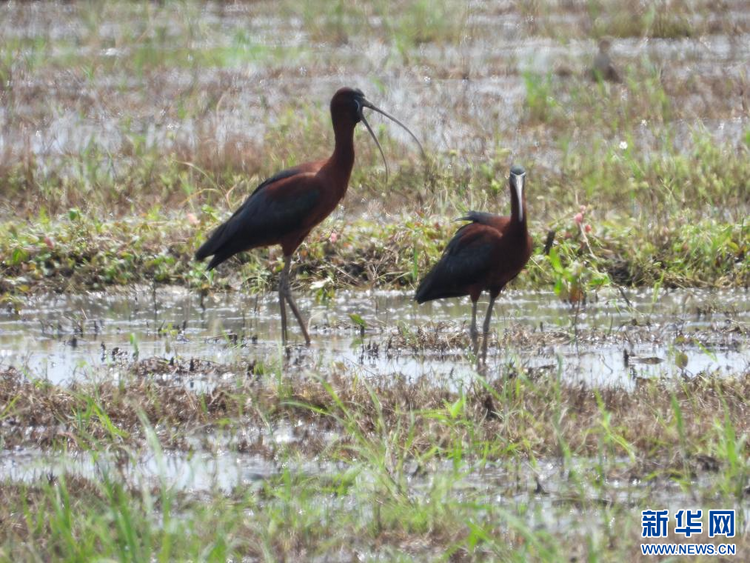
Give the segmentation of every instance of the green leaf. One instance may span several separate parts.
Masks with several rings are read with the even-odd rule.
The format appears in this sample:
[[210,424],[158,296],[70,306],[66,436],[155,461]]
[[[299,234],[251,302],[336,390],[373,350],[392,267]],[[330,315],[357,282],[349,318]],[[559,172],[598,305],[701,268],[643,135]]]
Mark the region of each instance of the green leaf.
[[562,274],[564,270],[557,250],[554,247],[549,250],[548,259],[554,271],[558,273],[558,274]]
[[353,313],[349,315],[349,316],[352,322],[356,325],[362,328],[366,329],[367,325],[363,318],[359,315],[355,313]]

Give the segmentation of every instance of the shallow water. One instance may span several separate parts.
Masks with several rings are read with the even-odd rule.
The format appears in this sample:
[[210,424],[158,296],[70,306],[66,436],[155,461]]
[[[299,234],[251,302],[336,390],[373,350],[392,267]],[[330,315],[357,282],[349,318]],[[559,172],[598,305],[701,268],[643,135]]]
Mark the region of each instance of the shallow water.
[[[433,463],[428,469],[405,466],[405,486],[413,499],[422,496],[429,498],[433,489],[444,483],[450,487],[451,494],[464,502],[504,507],[535,527],[578,534],[589,534],[599,526],[599,517],[613,518],[613,513],[605,510],[611,508],[630,511],[643,504],[666,506],[692,506],[697,502],[714,502],[711,491],[720,489],[721,475],[704,471],[689,482],[651,476],[647,478],[632,476],[628,459],[606,461],[606,470],[593,459],[573,458],[566,465],[556,459],[538,459],[533,465],[521,459],[473,466],[467,464],[458,470],[449,462]],[[261,489],[267,479],[280,476],[284,471],[309,476],[333,475],[348,470],[344,463],[296,462],[275,463],[257,456],[239,453],[173,452],[144,454],[135,461],[121,462],[106,453],[73,453],[49,455],[41,450],[0,451],[0,482],[36,484],[64,476],[74,476],[97,482],[107,479],[141,490],[166,490],[200,496],[207,493],[228,494],[235,490]],[[732,505],[739,514],[740,535],[747,526],[747,504]],[[322,493],[318,502],[351,503],[348,498]],[[364,471],[357,479],[364,483],[376,477]],[[337,508],[343,510],[370,510],[348,504]],[[608,477],[601,480],[603,470]]]
[[[307,297],[297,297],[302,311],[310,320],[312,347],[305,347],[296,323],[291,325],[292,348],[285,354],[280,345],[280,323],[275,293],[251,298],[238,292],[207,297],[202,307],[199,296],[184,289],[170,287],[75,295],[45,295],[29,299],[18,314],[4,309],[0,314],[0,368],[12,366],[59,384],[89,378],[119,378],[131,370],[134,360],[157,358],[164,362],[204,361],[178,382],[197,387],[214,384],[216,377],[229,378],[246,373],[249,366],[263,365],[268,370],[282,369],[287,375],[326,374],[333,371],[370,376],[430,378],[450,386],[474,377],[467,336],[471,308],[467,298],[434,302],[420,306],[413,302],[410,294],[399,292],[340,292],[326,305]],[[750,303],[747,291],[682,290],[667,292],[626,292],[601,292],[597,299],[576,311],[549,292],[506,292],[496,303],[488,359],[488,377],[513,366],[534,375],[550,377],[559,374],[564,380],[598,386],[633,387],[640,378],[690,376],[706,371],[737,375],[750,367],[747,337]],[[233,367],[221,375],[206,373],[206,361]],[[367,325],[363,336],[351,317],[358,314]]]
[[[14,71],[12,103],[0,109],[0,151],[21,159],[31,150],[41,168],[66,169],[59,161],[95,146],[113,155],[139,141],[164,151],[204,143],[216,147],[259,145],[266,130],[304,99],[309,107],[324,108],[332,92],[343,84],[359,85],[384,109],[409,118],[408,123],[433,151],[456,150],[474,157],[495,149],[496,139],[538,162],[560,147],[535,129],[522,130],[523,107],[527,96],[526,72],[542,78],[563,69],[572,76],[582,76],[596,52],[595,39],[553,39],[545,28],[569,27],[586,30],[591,24],[587,10],[562,10],[536,19],[484,2],[472,2],[460,38],[412,46],[405,54],[380,32],[383,23],[376,14],[341,44],[315,36],[314,29],[334,28],[325,13],[307,24],[299,17],[256,3],[233,5],[206,3],[198,13],[187,9],[121,9],[111,7],[92,28],[86,4],[12,3],[0,7],[0,35],[14,41],[38,41],[37,52],[27,44],[8,51],[33,62]],[[749,122],[740,85],[750,50],[746,28],[750,13],[746,3],[737,2],[706,16],[727,24],[714,33],[670,39],[631,37],[614,39],[611,52],[621,69],[649,60],[667,80],[698,77],[707,84],[738,84],[715,89],[701,87],[699,97],[686,88],[674,88],[676,126],[691,130],[697,128],[724,143],[740,142]],[[155,60],[188,51],[209,58],[195,68],[185,56],[163,68],[122,70],[113,60],[130,65],[142,47],[129,38],[142,36]],[[183,117],[174,103],[192,92],[222,95],[214,109]],[[562,105],[567,77],[557,77],[553,89]],[[690,150],[690,134],[673,133],[681,150]],[[648,147],[660,146],[645,133],[635,141]],[[407,134],[391,126],[392,135],[408,144]],[[74,57],[74,69],[65,65],[66,57]],[[721,128],[717,124],[738,122],[737,127]],[[80,70],[88,65],[98,70],[89,74]],[[47,58],[58,63],[42,65]]]

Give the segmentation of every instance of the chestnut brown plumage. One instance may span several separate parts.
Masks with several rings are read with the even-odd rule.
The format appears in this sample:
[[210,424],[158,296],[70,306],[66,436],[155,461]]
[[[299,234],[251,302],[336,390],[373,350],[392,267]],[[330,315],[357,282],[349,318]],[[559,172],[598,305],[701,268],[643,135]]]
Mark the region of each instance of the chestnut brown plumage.
[[255,248],[280,244],[284,255],[284,265],[279,286],[279,301],[281,314],[283,342],[287,340],[286,300],[297,320],[308,345],[310,340],[306,326],[292,296],[288,278],[292,255],[312,229],[331,213],[346,193],[355,158],[353,136],[356,125],[362,120],[375,142],[385,162],[385,156],[363,113],[365,107],[384,115],[404,128],[420,146],[415,136],[399,121],[370,103],[359,89],[341,88],[333,96],[330,106],[335,142],[333,154],[327,159],[305,163],[281,172],[261,183],[228,220],[217,228],[195,254],[197,261],[212,256],[208,269],[213,269],[237,253]]
[[431,300],[469,295],[472,301],[471,336],[475,355],[478,351],[477,304],[480,294],[485,290],[489,292],[490,300],[483,328],[485,354],[493,305],[501,290],[520,273],[530,258],[532,250],[532,241],[527,229],[527,216],[525,208],[525,169],[520,166],[512,166],[509,181],[511,200],[511,216],[501,216],[471,210],[462,220],[472,221],[458,230],[447,246],[441,258],[419,285],[415,297],[418,303],[423,303]]

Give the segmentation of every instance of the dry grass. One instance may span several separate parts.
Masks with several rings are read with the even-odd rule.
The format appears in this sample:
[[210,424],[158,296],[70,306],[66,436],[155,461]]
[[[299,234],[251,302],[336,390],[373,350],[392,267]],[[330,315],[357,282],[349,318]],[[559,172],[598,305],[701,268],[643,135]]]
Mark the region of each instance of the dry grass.
[[[598,181],[586,167],[574,166],[576,159],[625,159],[621,172],[597,186],[604,206],[609,195],[626,208],[621,188],[631,175],[650,184],[661,178],[669,187],[684,181],[674,170],[647,170],[650,154],[688,155],[701,138],[715,138],[719,147],[731,153],[743,147],[742,121],[748,117],[747,78],[742,71],[741,41],[747,19],[711,2],[674,2],[652,9],[609,2],[579,3],[537,2],[510,13],[496,13],[492,5],[473,6],[467,19],[443,7],[425,10],[425,2],[403,2],[388,8],[375,1],[348,8],[341,3],[308,2],[301,32],[287,12],[272,3],[220,4],[204,8],[215,20],[201,20],[202,4],[150,6],[107,2],[98,7],[78,4],[67,10],[52,6],[47,12],[23,5],[8,7],[4,24],[10,39],[0,54],[0,74],[6,79],[0,97],[8,110],[2,123],[3,147],[0,168],[7,199],[0,211],[16,217],[20,208],[35,214],[41,207],[53,215],[77,206],[124,215],[156,206],[194,210],[204,203],[232,206],[262,178],[293,162],[326,156],[332,143],[326,102],[342,80],[339,69],[347,67],[346,81],[362,86],[375,101],[410,124],[426,142],[439,167],[459,172],[434,178],[422,172],[414,147],[386,139],[389,157],[416,168],[384,187],[376,153],[370,143],[360,142],[350,204],[359,214],[363,198],[388,211],[403,203],[416,210],[447,196],[430,190],[461,191],[478,199],[493,195],[493,181],[506,172],[510,157],[534,164],[535,185],[562,187],[548,198],[557,203],[577,185]],[[658,42],[614,41],[613,56],[625,79],[624,85],[593,85],[585,77],[603,23],[623,20],[643,27],[640,31],[609,29],[609,36],[664,38]],[[385,63],[338,48],[343,35],[354,44],[381,44]],[[283,33],[313,35],[319,54],[269,40]],[[716,46],[705,42],[702,21],[724,21]],[[747,184],[747,172],[725,169],[719,174],[734,186]],[[539,64],[524,51],[525,41],[536,41],[545,57]],[[687,44],[682,33],[670,34],[666,20],[689,23]],[[283,22],[268,30],[258,21],[280,15]],[[609,150],[625,140],[632,145],[628,155]],[[408,39],[414,19],[429,28]],[[735,197],[721,203],[728,209],[747,202]],[[510,17],[519,18],[519,30],[501,25]],[[687,203],[701,209],[704,201],[688,196]],[[390,17],[405,25],[388,25]],[[385,12],[386,22],[374,23]]]
[[[452,428],[436,421],[435,415],[458,401],[466,402],[461,412],[467,431],[460,436],[470,450],[489,444],[492,458],[514,443],[517,452],[529,456],[558,456],[564,447],[581,456],[597,455],[607,440],[606,430],[617,436],[612,453],[635,456],[642,464],[675,466],[682,442],[692,459],[715,456],[716,425],[730,420],[738,437],[750,432],[750,419],[746,399],[750,391],[750,373],[725,378],[704,374],[680,381],[641,381],[633,392],[620,389],[594,389],[555,381],[554,375],[509,371],[505,377],[484,385],[476,381],[463,394],[437,385],[424,378],[410,384],[402,378],[362,381],[340,372],[324,382],[303,378],[290,381],[252,374],[254,367],[205,365],[195,361],[177,365],[155,359],[133,364],[131,378],[120,384],[112,382],[77,384],[67,387],[28,381],[14,369],[3,372],[0,390],[0,404],[7,405],[2,419],[5,447],[27,446],[87,449],[102,441],[111,445],[138,444],[144,440],[140,412],[159,433],[165,447],[185,448],[184,437],[222,425],[262,430],[270,423],[289,422],[301,440],[295,446],[304,455],[320,455],[329,443],[311,438],[323,431],[336,433],[343,449],[353,438],[341,422],[344,411],[356,412],[360,432],[374,436],[382,425],[393,428],[405,425],[415,416],[409,452],[416,457],[435,447],[448,449]],[[239,377],[235,383],[220,383],[206,392],[191,391],[181,377],[198,374],[231,373]],[[681,417],[684,428],[677,428],[676,417]],[[601,425],[606,416],[608,430]]]
[[[90,450],[95,459],[116,459],[116,465],[103,464],[95,480],[51,470],[29,484],[4,483],[0,490],[0,556],[13,558],[79,557],[88,552],[141,553],[146,558],[192,557],[207,550],[251,558],[374,557],[428,560],[447,555],[458,562],[490,559],[549,560],[596,557],[606,561],[638,561],[641,508],[670,507],[688,500],[704,509],[740,505],[747,496],[750,371],[726,378],[704,374],[688,380],[644,382],[631,392],[615,389],[593,390],[511,370],[488,384],[479,379],[462,391],[450,391],[427,380],[363,379],[340,372],[324,381],[256,373],[260,367],[204,365],[196,361],[174,364],[153,359],[133,364],[130,376],[120,383],[80,384],[69,388],[29,381],[11,369],[0,374],[0,422],[5,448],[40,447],[54,451]],[[195,448],[195,438],[221,431],[236,438],[216,448],[267,460],[280,472],[229,491],[179,492],[168,479],[136,486],[128,479],[141,451]],[[231,373],[236,379],[203,392],[186,391],[184,378],[196,373]],[[280,445],[268,431],[280,425],[293,429],[293,438]],[[322,463],[331,468],[321,473],[295,469]],[[733,539],[739,550],[746,549],[747,534]],[[213,448],[207,437],[201,451]]]
[[[456,225],[450,221],[468,208],[505,212],[507,166],[519,160],[530,170],[529,213],[537,240],[554,228],[559,266],[538,254],[520,281],[528,287],[559,287],[593,298],[600,285],[747,287],[750,273],[746,186],[750,183],[746,43],[750,20],[742,3],[680,0],[651,3],[536,1],[522,4],[334,1],[210,3],[15,3],[0,7],[0,146],[0,291],[3,304],[20,311],[24,295],[47,290],[69,292],[137,283],[180,283],[206,294],[222,285],[262,292],[271,287],[279,256],[273,250],[240,257],[214,278],[190,260],[202,237],[268,175],[293,163],[326,156],[332,145],[327,100],[342,83],[361,86],[373,101],[409,124],[425,142],[429,163],[384,127],[379,133],[394,175],[385,186],[377,152],[357,133],[358,159],[344,208],[301,247],[297,283],[325,282],[317,297],[329,299],[337,287],[411,287],[436,258]],[[137,466],[141,451],[216,451],[223,448],[279,463],[280,472],[227,494],[179,495],[167,484],[139,489],[115,472],[95,480],[50,474],[31,483],[3,482],[0,488],[0,560],[188,560],[398,560],[637,560],[638,512],[663,488],[709,506],[747,503],[750,375],[745,365],[730,376],[706,373],[668,381],[637,381],[634,390],[590,388],[561,381],[553,370],[507,366],[458,388],[428,379],[364,378],[338,366],[328,378],[287,376],[282,366],[209,364],[196,359],[170,362],[155,358],[123,365],[124,379],[57,386],[10,369],[0,372],[0,447],[82,452],[116,458],[119,467]],[[467,345],[465,335],[440,325],[392,329],[362,351],[370,356],[432,352],[449,356]],[[674,335],[674,345],[744,347],[748,329],[734,322],[720,331]],[[511,326],[491,344],[531,349],[571,340],[569,332],[520,330]],[[592,83],[587,77],[598,38],[612,36],[612,59],[624,81],[620,84]],[[648,325],[606,335],[576,332],[575,339],[623,346],[655,337]],[[293,469],[301,463],[324,462],[346,469],[314,475]],[[503,475],[478,485],[463,478],[493,464]],[[559,491],[537,475],[548,459],[560,470]],[[586,241],[572,220],[583,204],[592,231]],[[517,485],[520,466],[538,478],[529,490]],[[274,428],[291,427],[291,442],[273,440]],[[613,483],[638,483],[623,501]],[[550,527],[533,512],[563,523]],[[736,541],[746,552],[747,534]]]

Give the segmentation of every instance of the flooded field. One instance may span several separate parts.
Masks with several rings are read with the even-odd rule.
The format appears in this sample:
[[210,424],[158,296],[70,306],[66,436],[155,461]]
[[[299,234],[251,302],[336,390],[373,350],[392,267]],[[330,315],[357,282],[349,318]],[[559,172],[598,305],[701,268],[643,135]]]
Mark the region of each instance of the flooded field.
[[[0,149],[11,154],[31,150],[35,156],[58,157],[91,149],[92,144],[109,153],[121,152],[136,136],[147,145],[156,145],[163,151],[209,144],[221,151],[241,152],[255,145],[289,106],[298,106],[303,99],[324,102],[342,83],[368,85],[374,72],[378,78],[375,87],[387,95],[369,94],[386,108],[396,107],[415,118],[414,130],[438,152],[460,149],[466,155],[482,155],[493,148],[492,137],[506,139],[517,154],[550,167],[562,156],[552,137],[540,131],[528,136],[523,107],[527,94],[528,74],[553,77],[565,91],[558,103],[575,105],[578,93],[569,77],[584,74],[597,49],[595,42],[574,32],[590,25],[591,16],[584,10],[564,9],[525,19],[487,2],[472,2],[468,10],[459,2],[453,7],[460,22],[441,21],[434,30],[436,42],[418,43],[409,55],[388,44],[388,35],[401,31],[387,29],[380,13],[344,14],[340,23],[306,13],[280,19],[266,2],[233,4],[207,3],[175,18],[174,7],[140,7],[94,16],[118,18],[101,26],[86,19],[90,15],[74,5],[41,6],[4,5],[1,33],[27,57],[48,57],[52,73],[37,74],[33,67],[17,76],[11,106],[5,107]],[[671,91],[681,99],[671,119],[684,130],[677,143],[689,148],[690,129],[699,126],[722,142],[740,141],[748,122],[743,70],[750,51],[750,12],[745,1],[729,2],[719,17],[693,15],[693,25],[711,27],[699,37],[615,37],[611,52],[623,69],[646,58],[661,74]],[[644,148],[655,143],[653,118],[642,122],[636,141]],[[66,63],[82,60],[94,61],[95,72],[72,71]],[[173,100],[185,100],[197,113],[184,120]],[[354,26],[357,34],[341,36],[337,29],[362,16],[368,18]],[[52,114],[37,102],[48,95],[61,101]],[[157,71],[165,64],[175,67],[167,74]],[[144,27],[143,14],[151,14],[150,27]],[[29,119],[37,124],[33,131],[28,128]],[[272,83],[275,95],[267,94]],[[559,37],[548,36],[552,28]]]
[[[750,12],[746,2],[732,1],[713,11],[709,2],[687,2],[671,14],[621,8],[606,16],[577,3],[537,3],[524,14],[491,2],[447,2],[445,6],[425,11],[421,3],[404,3],[390,24],[387,9],[378,3],[336,8],[309,2],[305,8],[268,2],[191,4],[187,9],[175,6],[109,4],[98,12],[77,4],[6,4],[1,8],[0,33],[6,40],[6,81],[0,118],[0,150],[6,167],[21,166],[28,182],[33,175],[56,184],[66,178],[88,192],[91,184],[108,185],[107,193],[91,194],[97,200],[109,195],[110,183],[129,185],[131,192],[148,188],[136,204],[154,203],[150,189],[165,195],[163,185],[153,185],[155,169],[182,204],[197,188],[210,201],[225,187],[205,180],[227,169],[262,176],[275,171],[271,163],[327,155],[327,100],[342,83],[359,86],[383,108],[405,117],[437,161],[447,159],[444,172],[460,182],[477,159],[533,162],[535,177],[558,183],[560,173],[575,178],[592,171],[581,155],[595,155],[601,161],[638,161],[642,174],[668,155],[688,156],[711,145],[726,150],[742,149],[750,122],[746,62],[750,54]],[[586,74],[597,51],[597,38],[611,28],[611,55],[626,80],[593,88]],[[378,212],[395,210],[372,174],[355,177]],[[388,126],[382,133],[398,152],[416,164],[417,157],[404,132]],[[361,144],[362,163],[378,168],[374,147]],[[362,214],[368,207],[356,197],[348,205]],[[154,155],[171,155],[165,163],[154,162]],[[47,191],[50,205],[60,203]],[[488,183],[481,173],[473,182]]]
[[[0,4],[0,561],[111,560],[126,561],[640,561],[643,510],[670,509],[667,543],[731,543],[744,561],[750,548],[750,145],[750,3],[740,0],[487,2],[483,0],[140,2],[8,2]],[[346,197],[326,221],[311,232],[294,257],[295,297],[310,325],[311,347],[292,322],[290,347],[282,348],[276,287],[283,262],[276,248],[245,253],[209,274],[193,253],[264,177],[298,163],[328,156],[333,142],[329,100],[344,85],[362,88],[370,100],[407,124],[426,148],[424,158],[405,132],[372,115],[391,173],[387,183],[378,151],[359,127],[355,134],[356,159]],[[496,303],[486,364],[471,352],[468,298],[417,305],[412,296],[469,209],[508,213],[508,169],[516,163],[527,169],[526,214],[534,247],[531,260]],[[671,517],[682,508],[709,509],[735,510],[735,537],[680,536]],[[603,57],[609,66],[606,77],[593,72]]]
[[[187,374],[175,372],[175,380],[188,386],[210,385],[214,378],[242,377],[250,365],[278,366],[285,374],[328,373],[342,364],[352,373],[373,377],[394,376],[414,380],[425,377],[456,386],[473,371],[468,336],[469,300],[452,300],[417,306],[411,295],[397,292],[342,292],[325,306],[304,298],[299,303],[309,314],[314,343],[309,349],[299,344],[285,353],[280,348],[278,305],[274,295],[244,297],[240,294],[219,294],[203,299],[181,288],[140,289],[135,291],[67,296],[43,295],[30,300],[19,314],[0,313],[0,368],[12,366],[60,385],[85,378],[119,378],[134,360],[145,359],[172,365],[190,361],[196,366]],[[499,372],[501,366],[512,365],[544,377],[560,377],[569,383],[632,388],[640,378],[691,377],[701,373],[733,374],[750,369],[748,342],[750,299],[746,291],[681,290],[657,292],[604,292],[587,305],[574,309],[551,293],[510,291],[499,300],[488,361],[488,376]],[[234,367],[214,374],[214,364]],[[364,320],[364,328],[352,320],[353,314]]]
[[[507,510],[523,509],[525,525],[554,532],[566,531],[580,538],[596,532],[599,523],[587,520],[605,517],[606,510],[617,506],[615,513],[626,507],[648,503],[694,503],[697,491],[717,490],[720,485],[717,476],[706,473],[686,486],[663,478],[641,479],[633,474],[626,459],[616,460],[607,466],[608,481],[594,486],[570,479],[569,471],[577,473],[583,478],[601,474],[601,467],[587,459],[575,459],[568,465],[556,461],[488,463],[471,471],[465,469],[453,493],[461,501],[497,506]],[[229,495],[238,490],[260,492],[268,480],[287,471],[312,479],[346,470],[346,463],[276,463],[260,457],[230,452],[209,454],[151,453],[132,464],[124,464],[100,455],[79,454],[48,456],[41,452],[19,451],[0,455],[0,479],[31,484],[38,480],[65,476],[91,480],[116,477],[136,489],[157,489],[165,482],[174,493],[202,496],[213,494]],[[420,472],[415,464],[409,467],[405,482],[411,496],[429,498],[436,481],[455,472],[449,463],[431,467],[428,475]],[[343,503],[328,497],[320,500],[332,504],[332,509],[347,510]],[[750,512],[749,503],[740,508]],[[742,513],[742,520],[746,522],[747,514]],[[737,531],[745,535],[747,529]]]
[[[575,309],[551,292],[509,291],[498,301],[487,366],[476,372],[467,331],[468,302],[458,299],[418,307],[407,292],[338,292],[327,304],[301,297],[300,304],[310,316],[312,347],[301,345],[301,334],[288,350],[281,349],[276,296],[217,293],[202,297],[179,286],[137,289],[68,295],[42,294],[26,299],[21,310],[4,309],[0,316],[0,496],[8,511],[3,518],[23,535],[26,524],[12,507],[30,503],[58,530],[63,505],[96,518],[131,518],[142,534],[172,535],[161,523],[166,517],[208,530],[220,514],[230,535],[245,538],[241,551],[261,560],[263,542],[275,541],[275,553],[296,554],[299,548],[285,543],[286,533],[308,534],[303,545],[315,546],[330,561],[331,541],[341,561],[406,551],[418,561],[438,557],[478,525],[492,528],[469,553],[505,557],[508,543],[551,562],[561,553],[585,555],[592,540],[620,559],[630,557],[640,537],[640,510],[655,506],[735,509],[738,549],[747,549],[750,469],[744,452],[749,420],[748,293],[744,290],[605,290]],[[385,544],[377,548],[355,531],[363,527]],[[430,530],[411,519],[433,521]],[[217,539],[208,533],[199,544]],[[290,511],[302,519],[290,522]]]

